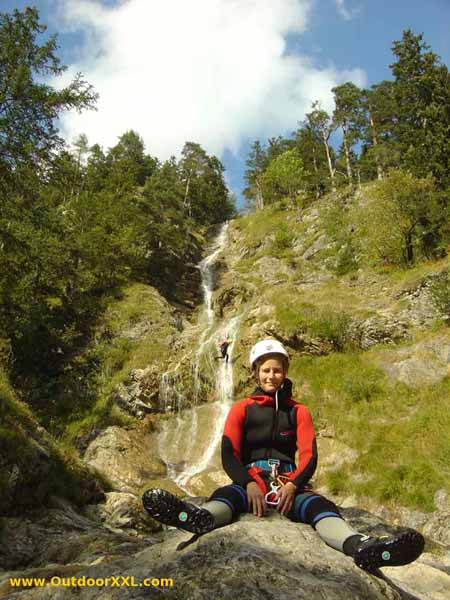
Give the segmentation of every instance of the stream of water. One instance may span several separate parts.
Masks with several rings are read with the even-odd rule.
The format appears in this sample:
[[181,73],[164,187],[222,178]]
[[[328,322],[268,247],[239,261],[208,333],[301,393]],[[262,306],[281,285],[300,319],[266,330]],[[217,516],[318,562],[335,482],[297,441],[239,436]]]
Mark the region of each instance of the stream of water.
[[[170,409],[176,413],[165,422],[159,437],[159,452],[167,467],[167,477],[173,481],[187,493],[192,495],[202,490],[199,480],[203,474],[221,471],[220,456],[220,445],[224,423],[233,399],[233,350],[240,319],[239,315],[227,320],[219,320],[215,317],[212,300],[215,283],[215,274],[217,262],[226,246],[228,225],[225,224],[211,245],[210,252],[198,265],[201,274],[203,295],[203,306],[197,325],[198,331],[194,348],[178,362],[174,368],[163,374],[160,387],[161,410]],[[193,361],[193,389],[183,389],[179,375],[181,365],[187,360]],[[214,401],[198,404],[202,389],[202,382],[205,375],[216,384],[212,394]],[[232,340],[228,349],[228,361],[219,358],[219,342],[224,339]],[[182,409],[188,395],[192,400],[190,408]]]

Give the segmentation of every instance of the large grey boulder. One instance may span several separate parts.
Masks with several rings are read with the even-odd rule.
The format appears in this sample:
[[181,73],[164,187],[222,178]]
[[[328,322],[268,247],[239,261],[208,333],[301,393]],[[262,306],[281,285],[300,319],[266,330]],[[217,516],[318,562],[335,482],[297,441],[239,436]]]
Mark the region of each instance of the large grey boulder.
[[98,471],[110,481],[115,491],[134,493],[138,492],[149,480],[165,476],[166,472],[166,467],[159,457],[156,438],[141,430],[136,429],[128,430],[115,426],[108,428],[93,441],[89,445],[84,456],[85,463]]
[[[182,551],[176,551],[177,544],[189,538],[187,533],[170,530],[164,542],[122,559],[93,565],[78,570],[76,578],[114,578],[128,577],[134,586],[89,587],[85,586],[46,589],[22,590],[20,600],[92,600],[167,598],[173,600],[199,600],[244,598],[248,600],[272,599],[377,600],[387,599],[392,600],[448,600],[450,589],[450,577],[445,560],[427,553],[411,566],[384,569],[376,576],[360,570],[351,559],[325,545],[310,526],[293,523],[273,512],[270,516],[260,519],[251,515],[242,516],[236,523],[209,533]],[[347,517],[356,529],[380,534],[392,530],[368,513],[354,509],[346,511]],[[168,578],[173,580],[173,587],[145,587],[140,585],[145,578]]]
[[417,387],[434,384],[439,382],[450,374],[450,333],[445,332],[427,338],[411,346],[392,349],[387,353],[380,352],[377,358],[378,365],[392,378],[413,387]]

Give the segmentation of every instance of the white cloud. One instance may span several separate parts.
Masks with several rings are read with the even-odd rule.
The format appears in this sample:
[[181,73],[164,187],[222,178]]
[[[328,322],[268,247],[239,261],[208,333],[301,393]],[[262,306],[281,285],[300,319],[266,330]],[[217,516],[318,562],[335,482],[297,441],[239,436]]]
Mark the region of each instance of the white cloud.
[[65,82],[80,70],[100,95],[96,112],[70,113],[62,117],[62,132],[69,141],[82,132],[87,134],[90,141],[110,148],[127,129],[135,129],[144,139],[148,152],[162,159],[179,153],[185,141],[197,141],[208,151],[220,155],[227,148],[236,153],[243,139],[262,138],[293,130],[317,98],[325,108],[332,109],[331,87],[349,79],[360,85],[365,84],[365,76],[362,70],[340,71],[332,67],[317,69],[306,56],[287,55],[285,38],[288,33],[300,34],[307,29],[312,0],[123,0],[119,5],[107,7],[97,0],[64,0],[61,17],[67,29],[83,32],[83,42],[77,50],[78,58],[65,75]]
[[345,0],[334,0],[336,1],[336,5],[338,12],[343,18],[343,19],[348,21],[353,19],[360,11],[360,10],[361,9],[357,8],[350,9],[346,7]]

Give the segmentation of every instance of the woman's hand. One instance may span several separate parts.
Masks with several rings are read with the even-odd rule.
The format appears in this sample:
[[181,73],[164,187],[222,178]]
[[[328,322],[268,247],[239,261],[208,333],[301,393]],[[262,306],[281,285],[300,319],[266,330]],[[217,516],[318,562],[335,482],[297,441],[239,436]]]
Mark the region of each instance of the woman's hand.
[[256,482],[249,482],[246,487],[248,501],[249,511],[253,507],[253,515],[260,517],[265,515],[267,511],[267,507],[265,502],[265,498],[264,494]]
[[294,501],[296,490],[295,484],[288,482],[279,489],[276,497],[280,499],[277,509],[281,514],[286,515],[290,512]]

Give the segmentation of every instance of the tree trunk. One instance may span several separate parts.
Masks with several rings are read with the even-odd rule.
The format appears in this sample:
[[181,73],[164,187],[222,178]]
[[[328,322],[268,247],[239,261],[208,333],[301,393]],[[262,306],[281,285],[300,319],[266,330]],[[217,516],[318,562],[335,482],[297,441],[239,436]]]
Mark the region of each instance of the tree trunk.
[[343,125],[342,130],[343,128],[343,141],[346,164],[347,175],[349,186],[352,187],[353,183],[352,179],[353,179],[351,164],[350,159],[350,154],[347,141],[347,129],[346,125]]
[[405,244],[406,256],[406,260],[408,264],[412,263],[414,258],[413,250],[412,233],[413,232],[409,231],[405,233]]
[[322,133],[322,137],[326,152],[331,181],[332,189],[333,192],[336,192],[335,180],[334,175],[335,177],[335,171],[332,165],[330,150],[328,144],[328,138],[325,133]]
[[[369,113],[370,125],[372,130],[372,134],[373,144],[374,148],[377,148],[378,144],[378,137],[377,132],[370,105],[369,106]],[[381,165],[379,161],[379,156],[375,155],[376,156],[375,160],[377,168],[377,174],[378,180],[382,180],[384,176],[383,170]]]
[[320,192],[318,180],[318,171],[316,157],[315,147],[313,145],[312,153],[313,151],[313,163],[315,175],[315,182],[316,194],[316,198],[317,200],[320,196]]
[[183,207],[188,207],[188,213],[191,217],[191,208],[190,203],[188,199],[188,196],[190,184],[190,176],[188,176],[186,183],[185,194],[184,198]]
[[262,188],[261,184],[260,179],[259,177],[256,177],[257,197],[257,208],[261,211],[264,207],[264,201],[262,192]]

